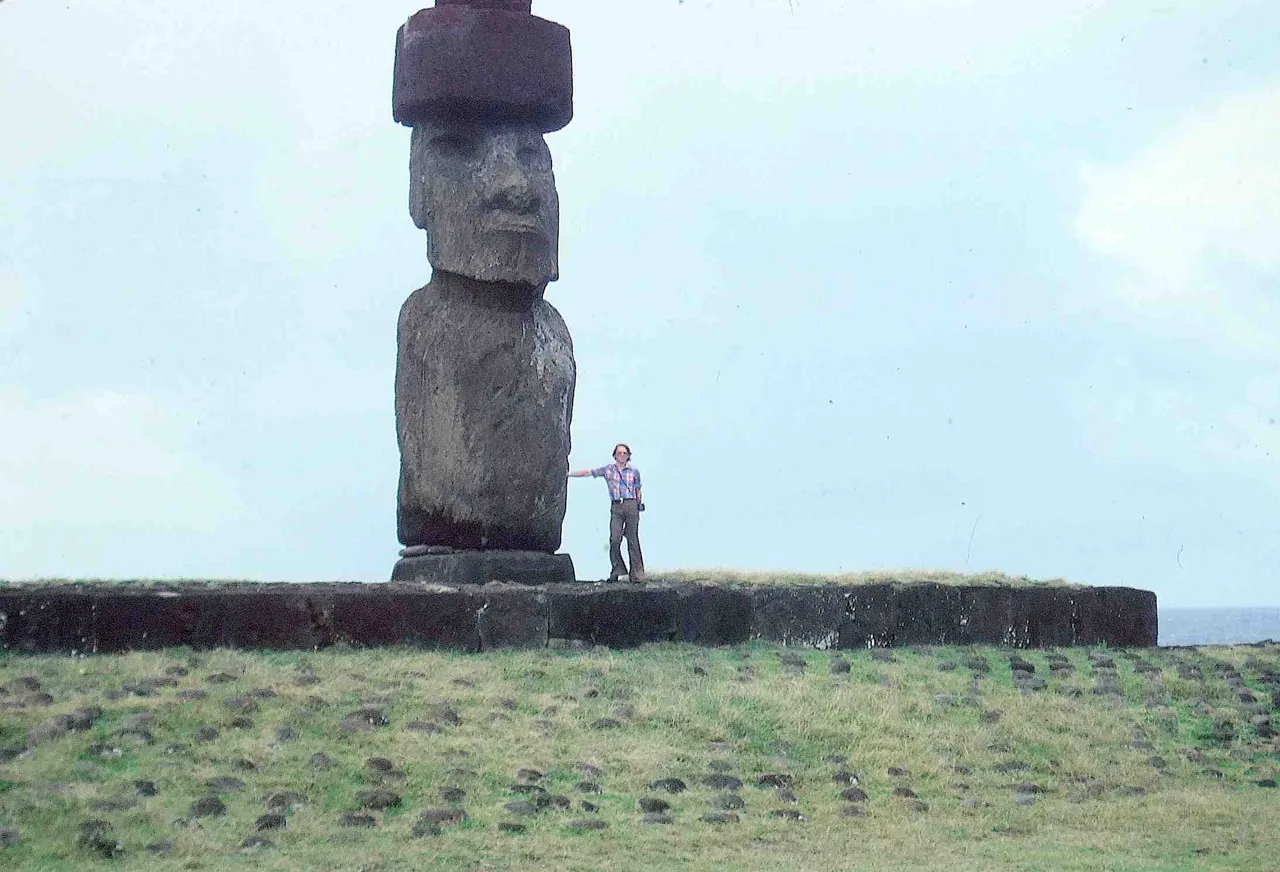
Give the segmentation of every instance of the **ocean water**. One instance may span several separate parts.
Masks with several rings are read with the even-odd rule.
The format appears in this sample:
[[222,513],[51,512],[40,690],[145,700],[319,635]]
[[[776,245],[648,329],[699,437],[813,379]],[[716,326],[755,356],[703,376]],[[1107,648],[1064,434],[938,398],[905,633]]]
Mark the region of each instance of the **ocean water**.
[[1272,640],[1280,642],[1280,607],[1226,608],[1169,608],[1159,607],[1158,611],[1159,625],[1158,644],[1162,646],[1187,645],[1243,644]]

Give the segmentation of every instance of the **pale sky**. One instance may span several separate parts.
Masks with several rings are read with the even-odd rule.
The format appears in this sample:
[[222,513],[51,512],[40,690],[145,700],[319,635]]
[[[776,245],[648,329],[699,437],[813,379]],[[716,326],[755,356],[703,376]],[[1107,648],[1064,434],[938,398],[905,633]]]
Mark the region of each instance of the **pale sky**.
[[[561,279],[547,290],[574,335],[578,373],[571,467],[604,465],[616,440],[630,442],[645,479],[644,545],[650,570],[721,567],[829,572],[902,568],[985,570],[1154,589],[1164,606],[1280,605],[1280,4],[1223,0],[732,0],[535,0],[535,12],[571,28],[575,63],[575,121],[549,138],[561,196]],[[0,20],[0,577],[171,577],[382,581],[396,559],[395,324],[400,303],[430,277],[424,239],[407,214],[409,131],[390,119],[394,33],[418,3],[274,0],[3,0]],[[601,481],[572,480],[564,539],[583,579],[606,575],[607,497]]]

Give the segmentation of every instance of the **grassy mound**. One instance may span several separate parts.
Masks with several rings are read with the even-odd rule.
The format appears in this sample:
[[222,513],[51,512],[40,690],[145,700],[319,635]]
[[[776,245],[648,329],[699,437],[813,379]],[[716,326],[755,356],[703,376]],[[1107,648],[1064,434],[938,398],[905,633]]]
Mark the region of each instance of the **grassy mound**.
[[105,868],[136,869],[760,870],[1273,870],[1280,853],[1276,746],[1268,715],[1280,701],[1280,648],[1039,652],[986,648],[816,652],[755,644],[717,650],[662,644],[633,651],[569,650],[466,656],[403,650],[328,650],[318,653],[166,652],[77,658],[0,655],[0,867],[15,869]]

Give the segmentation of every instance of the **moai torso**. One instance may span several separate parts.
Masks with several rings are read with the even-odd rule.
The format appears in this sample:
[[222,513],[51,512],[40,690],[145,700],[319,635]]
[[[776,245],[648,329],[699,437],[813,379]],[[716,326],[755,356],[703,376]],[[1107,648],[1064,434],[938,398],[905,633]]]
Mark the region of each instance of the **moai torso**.
[[548,283],[558,278],[558,203],[551,159],[543,134],[563,126],[572,115],[571,65],[567,30],[530,14],[528,1],[474,0],[469,4],[443,1],[417,14],[399,31],[393,114],[412,128],[409,208],[416,225],[427,232],[427,254],[433,270],[431,282],[411,295],[402,308],[398,328],[396,415],[401,462],[397,532],[404,545],[553,552],[559,547],[564,513],[575,372],[571,339],[561,316],[542,298]]

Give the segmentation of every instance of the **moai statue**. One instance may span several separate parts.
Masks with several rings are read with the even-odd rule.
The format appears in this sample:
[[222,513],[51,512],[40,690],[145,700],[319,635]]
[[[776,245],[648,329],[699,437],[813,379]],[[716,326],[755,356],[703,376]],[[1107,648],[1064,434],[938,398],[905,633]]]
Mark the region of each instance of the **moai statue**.
[[576,373],[570,336],[562,317],[543,297],[547,285],[558,278],[558,198],[545,133],[563,128],[572,118],[572,67],[568,29],[531,14],[531,0],[437,0],[435,7],[415,13],[398,32],[393,91],[394,120],[412,126],[409,207],[415,225],[426,231],[431,281],[408,298],[399,316],[395,409],[401,460],[398,499],[398,536],[405,546],[391,579],[457,583],[573,581],[570,556],[557,553],[566,504],[570,428]]

